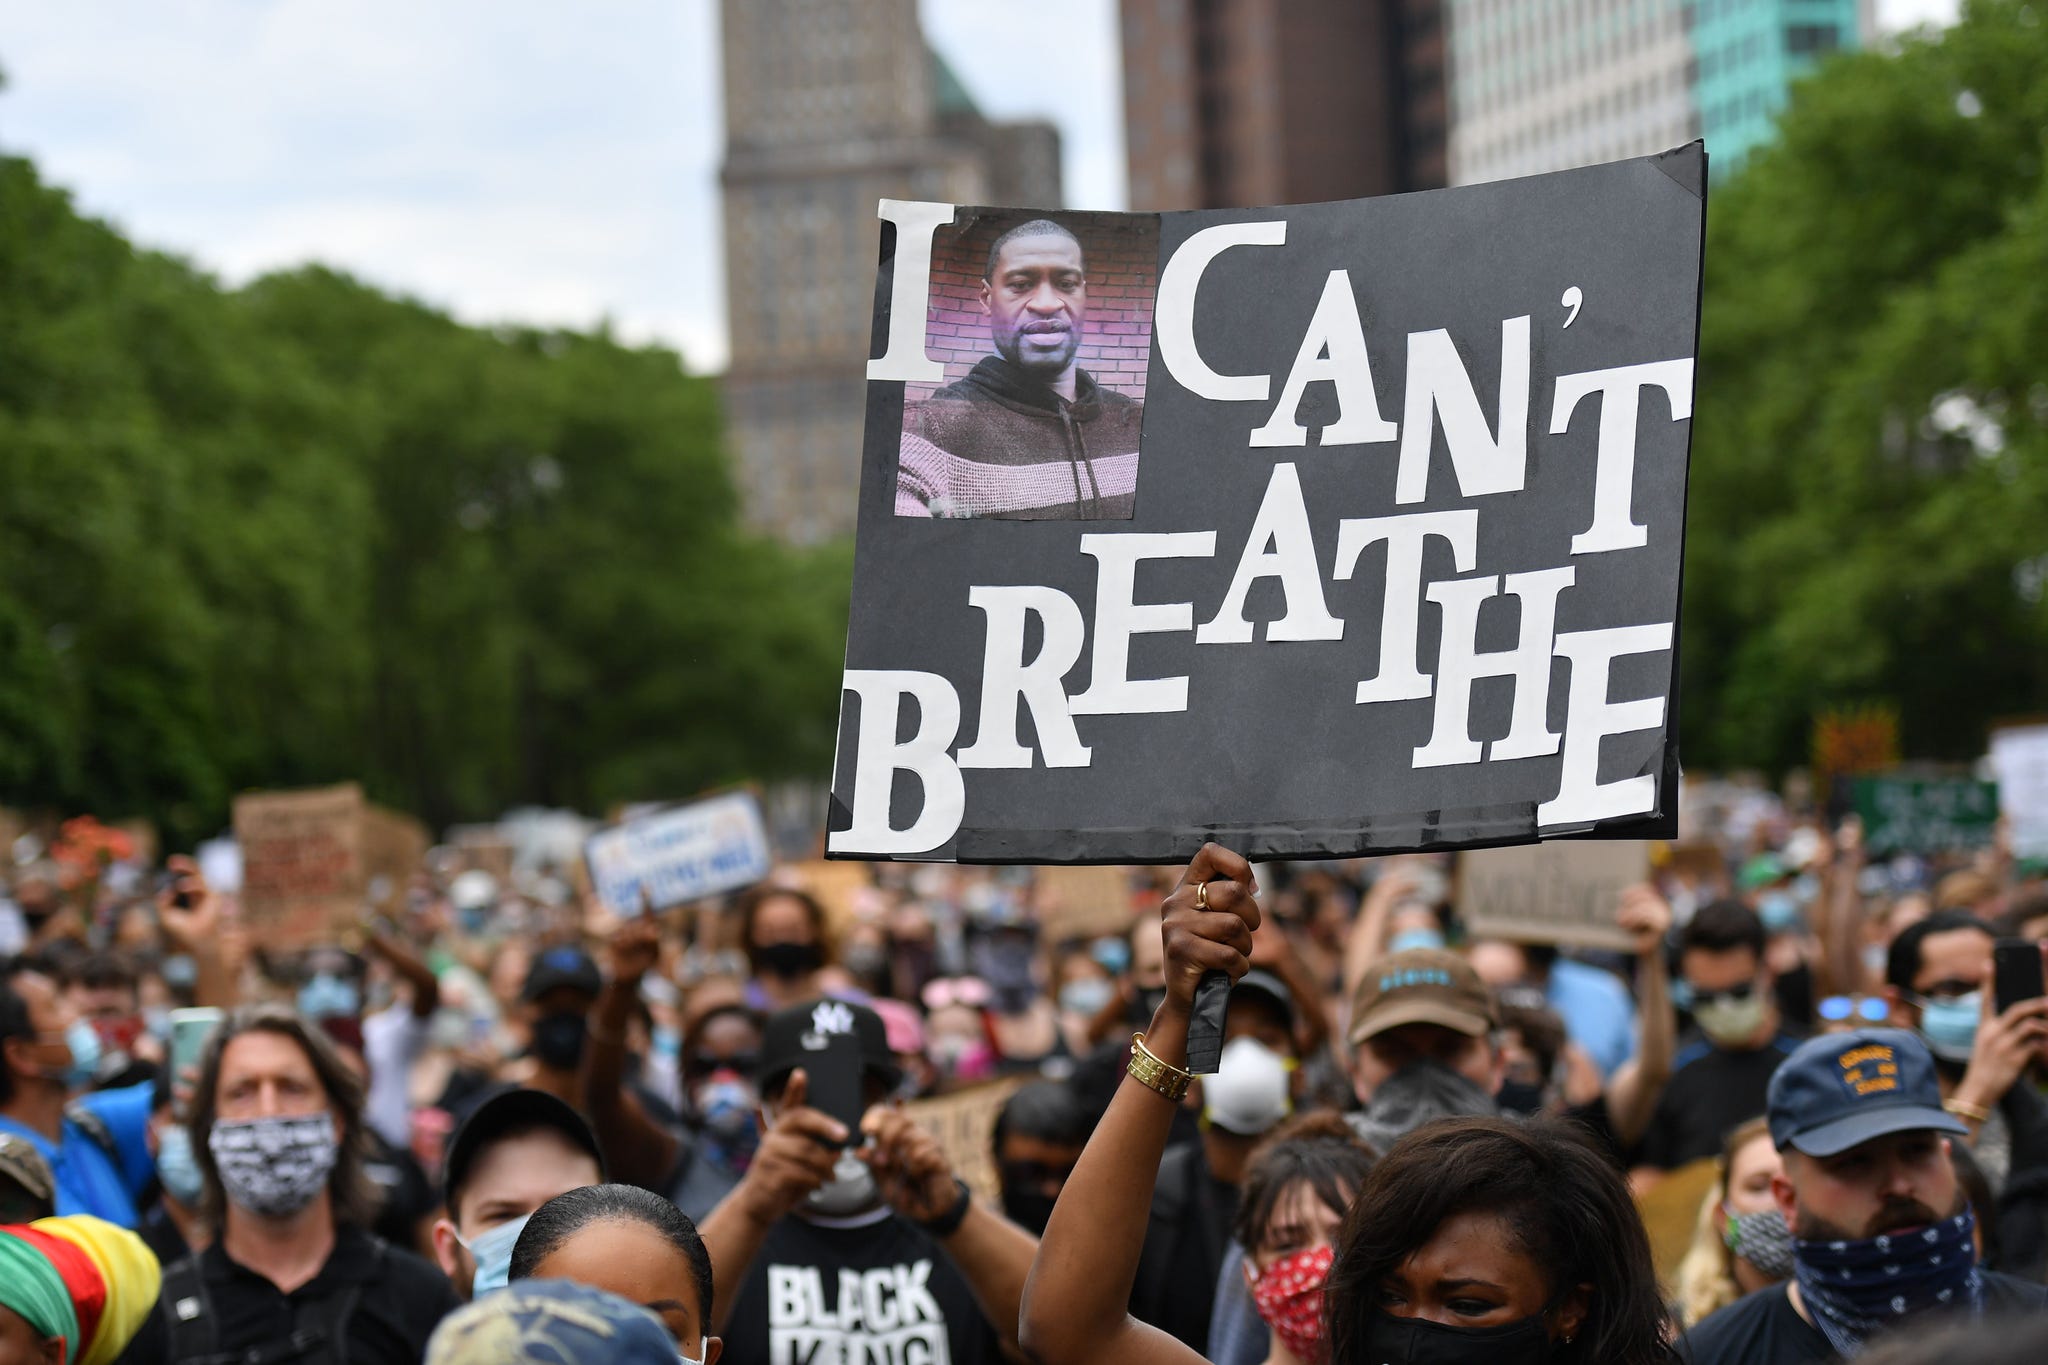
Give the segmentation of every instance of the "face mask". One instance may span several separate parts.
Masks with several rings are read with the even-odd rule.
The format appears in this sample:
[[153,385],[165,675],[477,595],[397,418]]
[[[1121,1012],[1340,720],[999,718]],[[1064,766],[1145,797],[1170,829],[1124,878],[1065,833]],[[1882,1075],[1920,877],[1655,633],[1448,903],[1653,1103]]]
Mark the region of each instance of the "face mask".
[[77,1089],[90,1085],[96,1076],[103,1054],[102,1044],[98,1032],[89,1021],[81,1018],[73,1021],[67,1028],[65,1037],[71,1056],[68,1067],[50,1077],[55,1080],[60,1080],[70,1088]]
[[1307,1248],[1278,1259],[1253,1279],[1248,1261],[1245,1265],[1256,1313],[1304,1365],[1324,1365],[1329,1356],[1322,1330],[1324,1287],[1335,1253],[1330,1245]]
[[866,1164],[850,1152],[844,1152],[835,1164],[833,1177],[808,1196],[805,1202],[810,1211],[827,1217],[840,1217],[862,1212],[875,1206],[879,1192],[872,1172]]
[[557,1070],[573,1070],[580,1064],[587,1033],[587,1017],[577,1013],[543,1016],[534,1023],[530,1047],[533,1056],[544,1065]]
[[1037,1183],[1016,1186],[1005,1180],[1001,1190],[1001,1199],[1004,1212],[1009,1219],[1034,1235],[1042,1237],[1056,1202],[1056,1196],[1047,1196]]
[[721,1070],[712,1072],[695,1090],[693,1101],[707,1144],[720,1163],[735,1172],[744,1172],[758,1147],[760,1138],[757,1113],[759,1102],[758,1093],[750,1083],[732,1071]]
[[703,1365],[708,1353],[708,1336],[700,1336],[700,1346],[698,1355],[694,1357],[679,1352],[680,1365]]
[[1397,1318],[1375,1308],[1367,1322],[1361,1358],[1376,1362],[1401,1362],[1405,1365],[1535,1365],[1550,1359],[1554,1348],[1542,1313],[1496,1327],[1484,1328],[1451,1327],[1421,1318]]
[[762,974],[785,979],[790,979],[806,975],[819,969],[823,964],[822,949],[815,943],[778,942],[761,945],[755,949],[754,956]]
[[1443,950],[1447,943],[1441,932],[1427,928],[1411,928],[1393,936],[1388,943],[1388,952],[1395,953],[1420,949]]
[[472,1257],[475,1267],[471,1285],[471,1300],[507,1285],[509,1275],[509,1261],[518,1237],[530,1218],[528,1214],[484,1231],[472,1242],[457,1236],[457,1240]]
[[249,1212],[263,1217],[283,1217],[302,1211],[325,1187],[337,1159],[338,1147],[333,1118],[324,1112],[300,1117],[266,1117],[235,1121],[216,1121],[209,1136],[209,1146],[229,1202]]
[[1773,1209],[1739,1215],[1728,1210],[1724,1239],[1728,1250],[1774,1281],[1790,1278],[1793,1272],[1793,1241],[1782,1211]]
[[1544,1087],[1539,1084],[1509,1080],[1503,1083],[1496,1096],[1501,1111],[1527,1115],[1535,1114],[1543,1108],[1545,1101]]
[[1759,1031],[1765,1019],[1768,1004],[1761,989],[1753,989],[1747,998],[1732,998],[1724,995],[1696,1004],[1693,1011],[1694,1020],[1708,1039],[1717,1044],[1730,1045],[1747,1041]]
[[1255,1136],[1270,1130],[1288,1116],[1292,1108],[1289,1082],[1292,1066],[1289,1060],[1253,1037],[1239,1036],[1222,1049],[1218,1073],[1202,1077],[1205,1119],[1212,1125],[1242,1136]]
[[1974,1310],[1981,1304],[1982,1282],[1973,1247],[1974,1217],[1968,1208],[1921,1230],[1854,1240],[1794,1240],[1794,1269],[1804,1301],[1836,1352],[1847,1359],[1858,1355],[1868,1334],[1897,1327],[1902,1320],[1924,1312],[1966,1306]]
[[144,1030],[160,1042],[168,1044],[171,1036],[169,1009],[162,1007],[145,1007],[142,1012]]
[[1767,934],[1777,934],[1792,931],[1800,927],[1802,919],[1802,905],[1791,891],[1775,890],[1762,894],[1757,905],[1757,913]]
[[1966,1063],[1972,1055],[1976,1034],[1981,1017],[1981,991],[1974,991],[1953,1000],[1927,999],[1922,1004],[1919,1031],[1936,1057],[1952,1062]]
[[330,973],[318,973],[300,987],[297,996],[297,1011],[309,1020],[317,1020],[338,1017],[353,1017],[361,1011],[360,989],[352,982]]
[[1167,992],[1163,986],[1142,991],[1137,995],[1137,1006],[1141,1013],[1140,1022],[1149,1023],[1167,998]]
[[203,1187],[203,1179],[194,1155],[189,1129],[182,1124],[172,1124],[159,1129],[156,1162],[157,1175],[165,1193],[178,1204],[190,1208],[198,1204]]
[[1114,993],[1114,984],[1105,978],[1081,978],[1069,982],[1060,989],[1059,996],[1059,1008],[1064,1012],[1091,1020],[1105,1008]]
[[842,962],[849,972],[858,977],[865,978],[876,976],[885,971],[888,963],[887,949],[878,943],[856,943],[846,947],[842,955]]

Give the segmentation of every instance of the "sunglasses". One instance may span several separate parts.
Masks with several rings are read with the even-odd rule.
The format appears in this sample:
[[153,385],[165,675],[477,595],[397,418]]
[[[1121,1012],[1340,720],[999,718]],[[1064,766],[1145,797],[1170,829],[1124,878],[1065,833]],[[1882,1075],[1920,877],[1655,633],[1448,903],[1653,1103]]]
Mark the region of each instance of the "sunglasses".
[[1853,997],[1844,995],[1828,997],[1818,1003],[1817,1012],[1820,1019],[1829,1022],[1839,1022],[1847,1020],[1853,1016],[1869,1022],[1885,1022],[1889,1016],[1888,1004],[1882,998],[1869,996]]
[[1756,985],[1754,981],[1741,983],[1715,992],[1693,991],[1692,996],[1694,1008],[1709,1005],[1717,1001],[1739,1002],[1748,1000],[1755,993]]

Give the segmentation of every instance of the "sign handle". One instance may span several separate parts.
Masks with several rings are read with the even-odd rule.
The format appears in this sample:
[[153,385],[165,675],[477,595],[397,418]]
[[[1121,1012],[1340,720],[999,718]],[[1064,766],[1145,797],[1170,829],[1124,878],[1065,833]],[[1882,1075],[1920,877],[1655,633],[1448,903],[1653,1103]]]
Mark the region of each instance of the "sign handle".
[[1214,1074],[1219,1070],[1227,1002],[1232,983],[1230,977],[1222,971],[1207,971],[1198,981],[1193,1000],[1187,1038],[1186,1067],[1190,1073],[1199,1075]]

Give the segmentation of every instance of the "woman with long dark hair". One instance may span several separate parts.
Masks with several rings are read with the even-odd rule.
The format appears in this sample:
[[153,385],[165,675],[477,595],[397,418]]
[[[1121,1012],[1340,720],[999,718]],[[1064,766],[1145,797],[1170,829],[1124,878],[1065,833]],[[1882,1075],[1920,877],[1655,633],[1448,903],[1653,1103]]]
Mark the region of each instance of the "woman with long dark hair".
[[[1648,1365],[1670,1358],[1648,1243],[1620,1173],[1570,1128],[1553,1121],[1450,1119],[1423,1127],[1394,1145],[1366,1177],[1334,1242],[1320,1309],[1304,1316],[1321,1327],[1289,1344],[1312,1365],[1436,1365],[1453,1362]],[[1242,976],[1260,917],[1250,865],[1212,843],[1199,852],[1162,909],[1167,996],[1133,1046],[1130,1068],[1054,1209],[1027,1284],[1021,1322],[1023,1345],[1034,1358],[1074,1365],[1192,1365],[1200,1357],[1182,1343],[1129,1317],[1126,1307],[1146,1227],[1153,1183],[1176,1107],[1191,1078],[1183,1068],[1194,986],[1206,970]],[[1313,1269],[1302,1266],[1292,1295],[1313,1295]]]

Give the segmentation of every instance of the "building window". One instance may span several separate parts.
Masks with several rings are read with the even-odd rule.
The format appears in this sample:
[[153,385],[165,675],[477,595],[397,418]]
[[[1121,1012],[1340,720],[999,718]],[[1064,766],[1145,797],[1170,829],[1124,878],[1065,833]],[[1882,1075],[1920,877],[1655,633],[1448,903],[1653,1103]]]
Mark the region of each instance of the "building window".
[[1839,47],[1840,37],[1839,32],[1833,25],[1790,25],[1785,29],[1786,51],[1793,56],[1818,56],[1835,50]]

